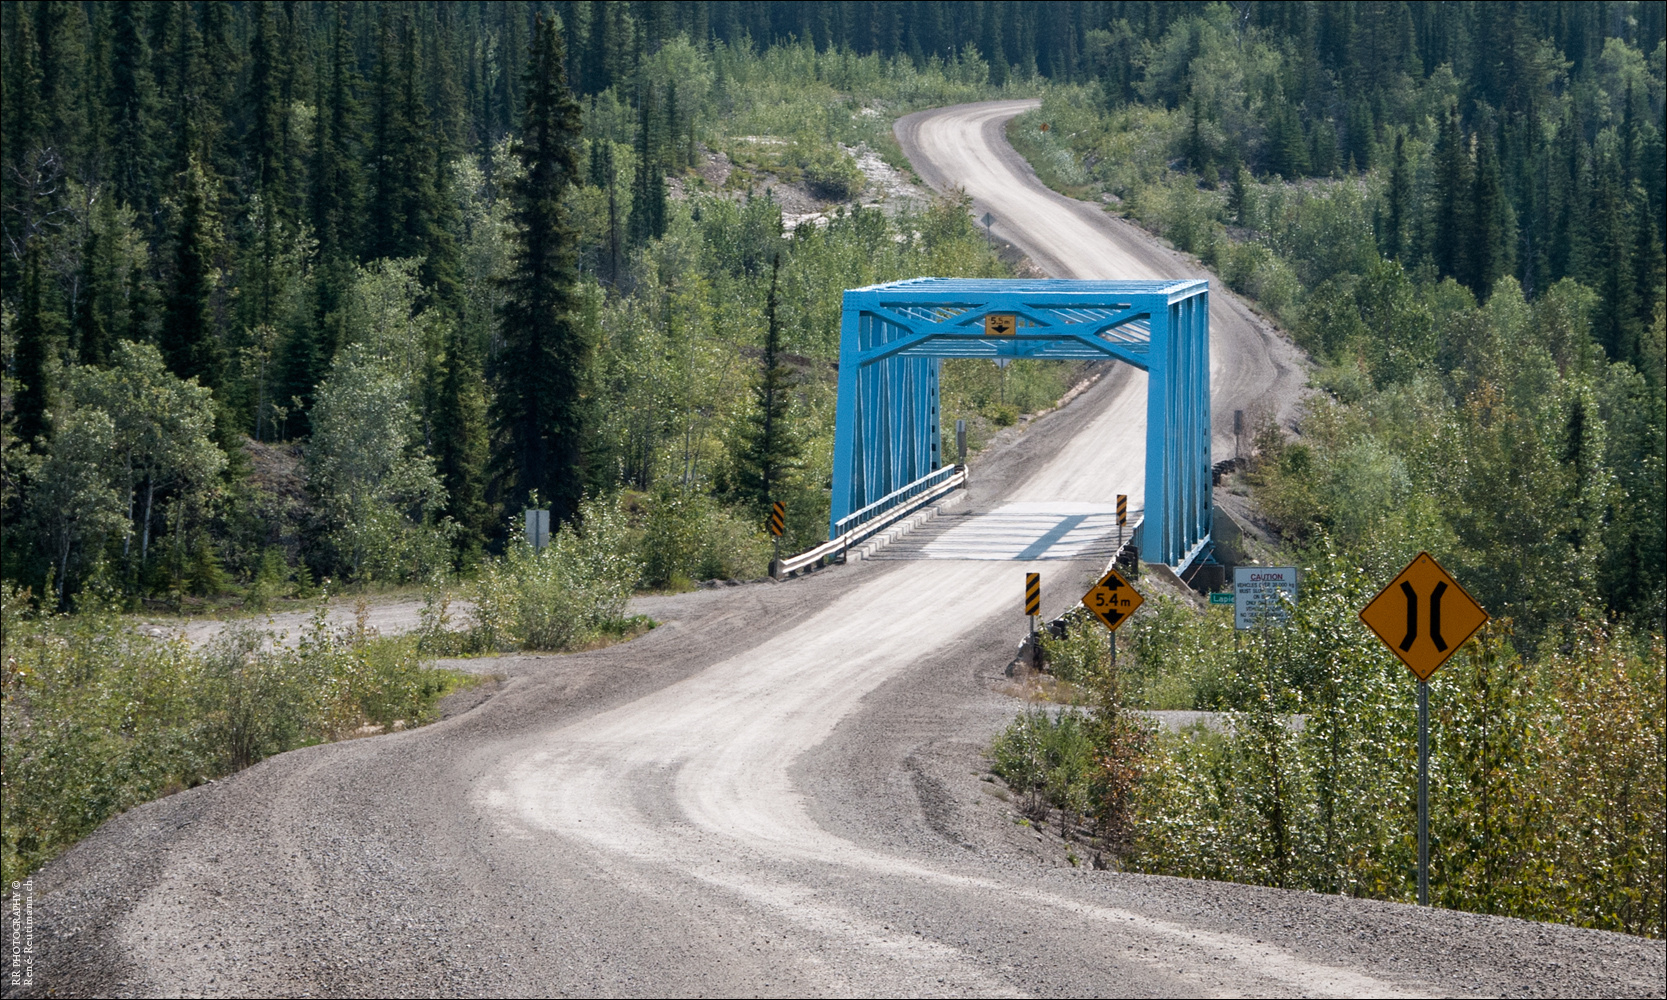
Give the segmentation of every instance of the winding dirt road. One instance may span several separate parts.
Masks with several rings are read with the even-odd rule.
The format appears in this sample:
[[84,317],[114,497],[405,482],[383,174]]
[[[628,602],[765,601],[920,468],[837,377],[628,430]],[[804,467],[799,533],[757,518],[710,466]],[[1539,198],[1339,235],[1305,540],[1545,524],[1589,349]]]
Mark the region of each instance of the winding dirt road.
[[[585,654],[463,662],[505,676],[491,699],[428,728],[300,751],[124,814],[36,877],[36,992],[166,995],[973,994],[1660,994],[1664,967],[1660,943],[1516,921],[1247,887],[1094,871],[1057,837],[1015,823],[1013,808],[982,775],[981,749],[1015,710],[1000,675],[1023,625],[1018,604],[1025,570],[1043,572],[1045,612],[1063,609],[1104,560],[1090,539],[1059,527],[1091,523],[1117,491],[1140,495],[1144,402],[1140,378],[1116,372],[979,461],[968,502],[918,530],[909,557],[859,562],[784,584],[759,584],[639,602],[665,625],[635,642]],[[1174,275],[1182,263],[1131,229],[1042,190],[1001,138],[1001,123],[1023,106],[1010,103],[939,109],[900,121],[897,133],[929,183],[964,186],[1041,265],[1063,276],[1114,278]],[[1294,404],[1302,373],[1295,353],[1219,292],[1214,298],[1217,413],[1259,402],[1281,413]]]

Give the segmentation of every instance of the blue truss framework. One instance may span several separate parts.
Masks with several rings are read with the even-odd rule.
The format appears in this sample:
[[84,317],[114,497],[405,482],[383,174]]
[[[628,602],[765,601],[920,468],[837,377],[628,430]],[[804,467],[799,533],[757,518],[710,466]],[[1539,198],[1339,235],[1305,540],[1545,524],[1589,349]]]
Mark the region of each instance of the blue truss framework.
[[[945,357],[1119,360],[1149,373],[1143,557],[1183,568],[1204,549],[1211,531],[1211,439],[1209,373],[1208,283],[1202,280],[1142,281],[1003,280],[919,278],[844,292],[829,538],[840,536],[842,519],[935,473],[943,466],[939,408],[939,369]],[[986,333],[986,315],[1013,315],[1015,329],[1006,337]]]

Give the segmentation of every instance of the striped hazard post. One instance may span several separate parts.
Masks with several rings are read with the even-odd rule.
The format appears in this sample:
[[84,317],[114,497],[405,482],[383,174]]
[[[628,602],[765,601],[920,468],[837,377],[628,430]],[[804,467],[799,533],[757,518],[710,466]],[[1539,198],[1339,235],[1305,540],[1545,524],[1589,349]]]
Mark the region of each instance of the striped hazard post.
[[773,537],[774,545],[774,554],[770,568],[771,577],[776,577],[779,570],[781,541],[785,528],[785,507],[783,502],[775,501],[772,505],[770,514],[767,520],[767,529]]
[[1116,498],[1116,517],[1118,528],[1119,550],[1121,550],[1124,538],[1124,528],[1127,522],[1127,504],[1128,498],[1126,494],[1118,494]]
[[1040,574],[1034,572],[1026,573],[1024,603],[1025,613],[1028,617],[1030,633],[1030,649],[1033,668],[1040,669],[1041,651],[1038,644],[1036,624],[1040,609]]

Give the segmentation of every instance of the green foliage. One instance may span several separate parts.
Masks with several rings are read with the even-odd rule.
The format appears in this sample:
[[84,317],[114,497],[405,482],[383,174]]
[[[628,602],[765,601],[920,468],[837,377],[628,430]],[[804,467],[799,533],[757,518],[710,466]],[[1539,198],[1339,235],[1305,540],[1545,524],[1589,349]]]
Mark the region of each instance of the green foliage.
[[[1346,555],[1322,542],[1303,559],[1301,599],[1288,625],[1233,636],[1225,613],[1201,615],[1161,601],[1128,624],[1135,664],[1125,674],[1132,690],[1163,690],[1171,677],[1195,693],[1194,707],[1222,711],[1215,724],[1157,736],[1135,789],[1136,835],[1125,863],[1148,872],[1282,886],[1371,898],[1410,900],[1415,892],[1415,681],[1354,617],[1386,572],[1359,566],[1360,556],[1398,567],[1406,551]],[[1661,936],[1664,792],[1667,780],[1662,748],[1664,683],[1661,638],[1581,624],[1531,662],[1514,650],[1509,622],[1495,622],[1431,680],[1432,895],[1442,906]]]
[[462,642],[471,651],[558,650],[575,648],[605,633],[622,631],[632,625],[625,608],[642,568],[630,546],[629,521],[617,504],[593,499],[581,504],[577,524],[562,525],[545,548],[536,552],[519,536],[518,525],[503,557],[485,563],[472,590],[475,607],[472,622]]
[[0,592],[3,614],[3,751],[6,764],[0,791],[0,878],[19,879],[84,837],[113,815],[152,798],[196,785],[291,748],[354,735],[364,727],[401,728],[431,721],[440,697],[469,682],[467,676],[426,666],[416,655],[414,638],[382,639],[363,626],[340,630],[327,624],[325,603],[293,647],[249,627],[233,627],[204,650],[139,634],[124,620],[101,608],[89,608],[69,617],[31,612],[28,594],[7,586]]
[[1048,805],[1081,815],[1089,810],[1089,785],[1094,769],[1095,750],[1089,735],[1089,726],[1080,711],[1058,709],[1051,718],[1045,709],[1030,709],[1021,714],[993,742],[989,751],[992,771],[1025,798],[1020,808],[1033,817],[1040,819]]
[[560,521],[575,516],[583,488],[580,466],[584,411],[580,404],[581,381],[592,349],[573,312],[577,253],[563,196],[578,179],[580,110],[567,86],[561,38],[552,19],[539,18],[524,79],[526,102],[513,152],[522,170],[507,186],[511,205],[512,268],[503,277],[504,296],[498,311],[504,340],[497,361],[494,421],[498,444],[495,463],[507,507],[516,507],[535,489],[547,498]]
[[434,522],[433,515],[442,498],[432,459],[414,448],[415,418],[400,379],[359,344],[351,344],[319,391],[312,417],[314,432],[306,452],[309,477],[329,526],[325,537],[341,566],[355,578],[397,580],[408,574],[426,575],[430,569],[449,564],[448,535],[455,529],[451,521]]
[[641,540],[637,547],[642,567],[641,583],[648,588],[682,588],[702,579],[757,579],[766,575],[772,546],[763,529],[763,521],[750,509],[724,508],[713,498],[668,484],[660,486],[647,501],[648,510],[642,522]]

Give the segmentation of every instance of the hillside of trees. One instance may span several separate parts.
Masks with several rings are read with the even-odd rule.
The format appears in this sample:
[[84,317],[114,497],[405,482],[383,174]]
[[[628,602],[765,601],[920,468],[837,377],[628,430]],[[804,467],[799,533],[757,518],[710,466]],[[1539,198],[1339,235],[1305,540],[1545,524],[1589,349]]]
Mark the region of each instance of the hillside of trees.
[[[713,553],[747,550],[767,482],[792,505],[792,543],[813,542],[821,529],[839,288],[922,273],[1005,273],[957,209],[925,209],[918,220],[863,210],[788,232],[767,181],[796,184],[833,203],[859,201],[865,181],[848,151],[863,143],[900,166],[888,122],[913,107],[1051,87],[1105,111],[1161,117],[1159,163],[1109,147],[1089,155],[1117,191],[1116,171],[1194,177],[1225,201],[1220,224],[1254,231],[1258,184],[1370,177],[1374,253],[1483,295],[1508,274],[1530,302],[1569,277],[1593,293],[1592,335],[1605,354],[1648,371],[1662,247],[1661,5],[1638,3],[586,3],[32,3],[4,7],[0,295],[4,309],[4,575],[63,606],[92,580],[104,594],[171,601],[250,588],[303,593],[320,577],[393,582],[470,568],[506,542],[508,522],[533,496],[569,521],[585,494],[625,495],[638,516],[665,507],[680,556],[644,582],[742,572]],[[966,406],[1005,420],[1007,380],[1050,382],[1044,371],[994,374],[961,365],[945,377]],[[787,437],[755,434],[762,384],[791,384]],[[701,171],[721,155],[737,169],[710,185]],[[1041,138],[1085,147],[1093,128]],[[771,336],[777,368],[757,370]]]
[[[996,93],[976,48],[899,64],[846,48],[753,44],[739,4],[11,3],[7,4],[4,10],[4,516],[5,577],[62,608],[90,584],[104,597],[180,604],[225,593],[306,594],[322,579],[394,583],[472,568],[511,537],[506,526],[533,498],[570,522],[585,494],[619,495],[650,534],[645,584],[761,572],[761,513],[773,498],[790,502],[793,545],[815,540],[823,529],[839,290],[922,273],[1007,274],[959,208],[833,212],[791,234],[769,184],[794,185],[831,205],[858,202],[865,182],[849,151],[865,143],[898,163],[888,124],[899,110]],[[788,419],[753,428],[761,383],[790,387]],[[997,411],[994,372],[959,380]],[[758,371],[765,341],[779,345],[777,372]],[[718,162],[734,169],[708,185],[698,169]]]
[[[1355,614],[1421,550],[1435,555],[1494,617],[1430,682],[1430,901],[1440,906],[1661,937],[1666,927],[1667,656],[1661,634],[1667,602],[1667,411],[1663,258],[1664,55],[1659,4],[1259,4],[1209,5],[1156,27],[1134,15],[1088,36],[1101,76],[1053,86],[1007,133],[1050,185],[1125,215],[1191,253],[1294,337],[1317,364],[1297,435],[1263,417],[1244,466],[1221,483],[1265,534],[1256,556],[1300,568],[1300,597],[1288,623],[1239,632],[1230,612],[1155,599],[1119,633],[1116,661],[1093,623],[1043,643],[1055,677],[1070,682],[1090,710],[1026,711],[995,741],[989,756],[1033,820],[1054,821],[1135,870],[1410,902],[1416,899],[1414,682],[1402,664],[1365,632]],[[1227,725],[1166,731],[1130,708],[1223,712]]]

